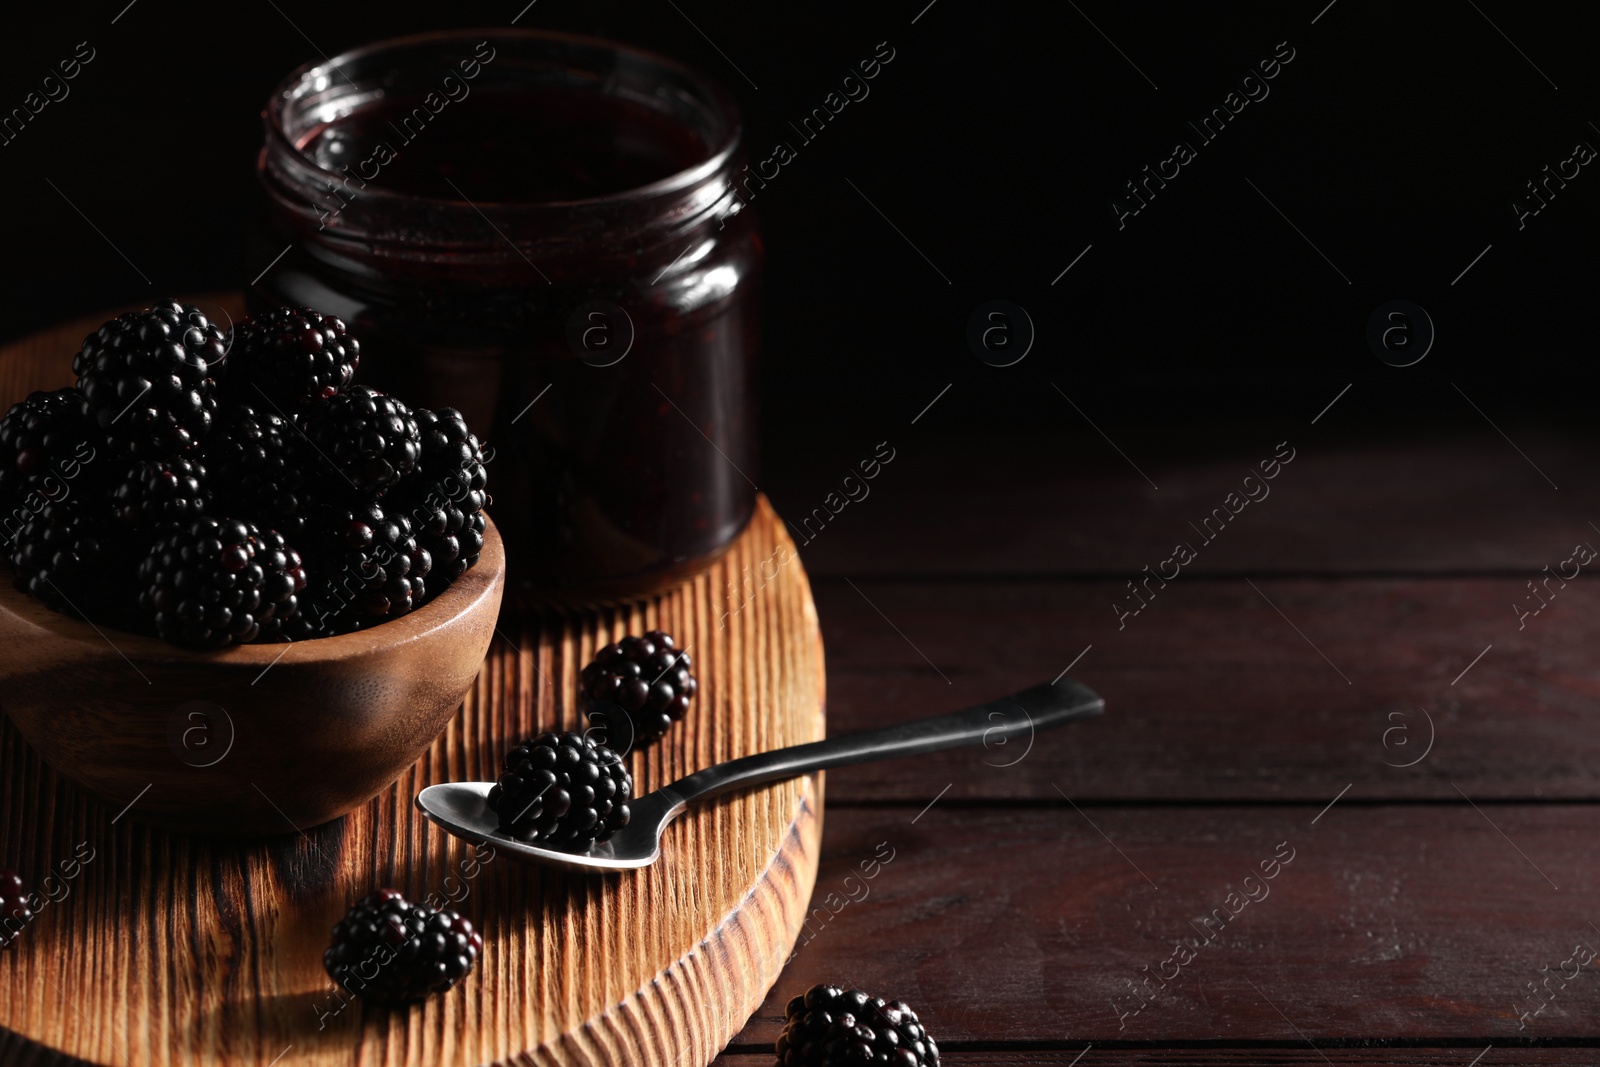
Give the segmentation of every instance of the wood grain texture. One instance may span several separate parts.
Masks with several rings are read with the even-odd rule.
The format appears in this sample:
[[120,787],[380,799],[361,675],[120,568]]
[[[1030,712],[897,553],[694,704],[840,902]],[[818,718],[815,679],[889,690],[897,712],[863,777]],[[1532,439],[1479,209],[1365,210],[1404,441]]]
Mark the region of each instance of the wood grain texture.
[[[419,788],[438,781],[492,779],[505,747],[538,729],[581,727],[574,704],[578,671],[600,646],[627,633],[662,627],[693,653],[701,688],[688,718],[659,745],[630,759],[637,784],[650,789],[713,762],[823,736],[823,651],[806,576],[798,565],[782,566],[745,604],[728,605],[728,588],[790,543],[764,499],[749,527],[726,555],[703,574],[658,597],[606,610],[503,616],[482,670],[444,733],[392,788],[342,821],[307,830],[283,821],[283,835],[258,842],[216,843],[160,830],[65,783],[29,750],[8,720],[0,728],[0,865],[16,868],[47,902],[14,949],[0,955],[0,1058],[7,1062],[125,1064],[640,1064],[678,1067],[707,1063],[738,1029],[776,977],[800,929],[820,850],[822,779],[810,777],[699,806],[668,830],[660,863],[630,875],[588,876],[524,866],[505,856],[475,860],[470,849],[425,823],[410,804]],[[343,1006],[320,962],[331,928],[350,903],[378,885],[453,898],[485,933],[485,951],[476,970],[458,989],[407,1013]],[[80,324],[23,341],[0,360],[0,391],[55,386],[87,327]],[[253,783],[270,806],[274,782]]]
[[[1461,418],[1442,431],[1421,437],[1413,426],[1325,420],[1318,424],[1235,424],[1225,419],[1181,427],[1118,430],[1111,437],[1152,478],[1157,490],[1065,405],[1063,424],[1038,432],[1019,430],[959,435],[889,426],[862,441],[858,454],[816,459],[806,449],[804,468],[770,473],[762,481],[800,541],[802,558],[814,578],[839,575],[932,577],[1118,575],[1124,580],[1161,564],[1180,540],[1193,543],[1198,555],[1184,574],[1449,574],[1463,571],[1532,570],[1561,561],[1577,539],[1600,540],[1590,522],[1600,523],[1600,447],[1591,434],[1557,434],[1539,427],[1501,426],[1538,469],[1452,393]],[[1296,456],[1207,544],[1190,524],[1200,525],[1286,439]],[[866,499],[844,503],[841,482],[881,436],[890,436],[896,457],[867,485]],[[802,525],[833,493],[837,515]]]
[[[1567,984],[1554,977],[1579,942],[1600,950],[1592,903],[1600,887],[1592,805],[1362,805],[1354,790],[1319,819],[1319,806],[1075,808],[1071,806],[945,807],[830,808],[828,837],[807,927],[794,960],[736,1043],[738,1049],[766,1048],[777,1037],[788,1000],[821,980],[906,999],[942,1046],[1116,1043],[1124,1049],[1194,1043],[1303,1045],[1304,1039],[1347,1045],[1370,1041],[1462,1046],[1461,1067],[1487,1045],[1596,1043],[1600,1032],[1600,960],[1581,967]],[[1180,937],[1202,945],[1143,1011],[1133,989],[1163,969]],[[895,853],[862,891],[847,880],[886,840]],[[1519,1030],[1518,1012],[1538,1006],[1526,986],[1548,979],[1550,1006]],[[1259,867],[1284,841],[1295,852],[1264,884]],[[1199,927],[1218,908],[1238,911],[1208,939]],[[1228,896],[1244,890],[1262,899],[1229,909]]]
[[[1593,620],[1600,616],[1600,584],[1585,575],[1570,583],[1521,629],[1511,603],[1527,596],[1526,577],[1307,580],[1179,577],[1121,630],[1110,604],[1129,595],[1123,582],[1111,581],[817,581],[816,594],[828,644],[832,722],[848,730],[889,724],[921,708],[960,707],[1054,677],[1076,659],[1071,675],[1108,698],[1108,713],[1098,720],[1038,735],[1031,751],[960,750],[865,768],[842,768],[829,776],[831,801],[922,803],[949,782],[948,801],[1053,800],[1056,781],[1079,799],[1100,801],[1319,802],[1350,781],[1364,797],[1458,799],[1452,782],[1474,797],[1600,799],[1600,737],[1593,725],[1600,690]],[[1436,745],[1419,763],[1427,743],[1431,716]]]

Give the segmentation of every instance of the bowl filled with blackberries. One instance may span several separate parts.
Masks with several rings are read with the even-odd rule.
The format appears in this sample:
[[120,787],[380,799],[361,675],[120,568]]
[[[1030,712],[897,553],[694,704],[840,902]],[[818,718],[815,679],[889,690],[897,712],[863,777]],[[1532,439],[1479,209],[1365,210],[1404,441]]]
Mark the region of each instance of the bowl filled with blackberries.
[[61,388],[31,393],[0,417],[0,560],[10,572],[0,587],[0,708],[50,767],[137,818],[204,833],[243,836],[289,833],[342,816],[393,783],[446,727],[478,672],[494,632],[504,584],[504,549],[486,512],[489,453],[457,410],[420,408],[361,384],[361,345],[340,319],[306,308],[278,308],[222,328],[193,306],[169,300],[110,320],[84,339]]

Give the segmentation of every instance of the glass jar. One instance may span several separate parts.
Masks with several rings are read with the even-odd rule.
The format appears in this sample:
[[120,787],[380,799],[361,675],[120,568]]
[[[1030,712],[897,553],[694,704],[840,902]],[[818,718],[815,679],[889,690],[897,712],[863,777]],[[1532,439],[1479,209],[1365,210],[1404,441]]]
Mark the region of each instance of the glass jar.
[[722,89],[668,60],[613,43],[540,31],[440,32],[379,43],[291,73],[269,101],[258,168],[274,225],[291,245],[250,294],[257,305],[302,304],[343,317],[363,343],[359,379],[420,406],[458,408],[491,450],[489,511],[506,540],[510,577],[526,587],[641,593],[702,566],[728,545],[751,516],[756,490],[755,362],[761,237],[738,189],[741,132],[738,110]]

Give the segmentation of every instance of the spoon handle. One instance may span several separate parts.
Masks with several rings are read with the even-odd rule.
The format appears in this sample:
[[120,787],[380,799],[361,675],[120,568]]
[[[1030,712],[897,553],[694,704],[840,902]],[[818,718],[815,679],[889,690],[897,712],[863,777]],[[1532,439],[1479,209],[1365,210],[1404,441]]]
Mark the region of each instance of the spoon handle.
[[795,777],[812,771],[863,762],[929,752],[969,744],[1005,744],[1012,738],[1032,738],[1033,731],[1101,714],[1105,701],[1085,686],[1070,680],[1057,680],[990,703],[949,714],[747,756],[705,768],[670,785],[666,789],[686,802],[738,788]]

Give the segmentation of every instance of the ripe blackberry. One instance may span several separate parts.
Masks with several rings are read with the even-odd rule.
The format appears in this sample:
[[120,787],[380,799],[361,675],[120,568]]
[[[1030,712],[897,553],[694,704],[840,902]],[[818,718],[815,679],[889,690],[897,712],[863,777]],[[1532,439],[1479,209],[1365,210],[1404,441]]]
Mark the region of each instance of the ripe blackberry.
[[136,530],[153,530],[168,524],[188,522],[205,514],[210,504],[206,468],[198,459],[168,457],[160,459],[134,460],[124,466],[112,489],[112,504],[117,516],[124,526]]
[[220,511],[242,518],[259,526],[275,529],[296,543],[302,542],[311,508],[312,479],[306,473],[318,459],[305,448],[300,432],[281,416],[262,407],[243,404],[225,405],[201,453],[211,478],[210,483]]
[[419,536],[419,545],[429,552],[432,558],[432,568],[428,580],[428,595],[433,596],[453,582],[477,562],[483,548],[487,521],[483,512],[479,511],[466,516],[463,527],[456,532],[439,537]]
[[52,392],[35,392],[11,407],[0,421],[0,520],[27,504],[29,495],[36,495],[37,500],[59,499],[71,492],[66,483],[73,481],[97,455],[92,438],[99,437],[90,429],[84,396],[73,387]]
[[281,307],[239,322],[232,331],[221,387],[226,395],[245,404],[265,404],[263,397],[287,412],[306,402],[330,398],[350,385],[360,362],[360,345],[339,318],[306,308]]
[[132,596],[126,534],[118,528],[109,505],[89,497],[74,496],[46,503],[14,533],[0,531],[0,541],[9,535],[8,548],[16,586],[56,611],[105,621],[113,614],[108,608],[125,609]]
[[409,520],[403,514],[394,514],[378,502],[345,508],[326,507],[317,512],[311,543],[316,577],[305,600],[319,627],[338,632],[374,625],[408,613],[425,600],[426,579],[431,568],[431,556],[419,547]]
[[303,599],[301,605],[294,618],[284,621],[276,630],[272,639],[292,642],[310,640],[333,636],[345,631],[338,628],[336,616],[323,615],[318,612],[313,604]]
[[22,879],[14,870],[0,870],[0,951],[8,949],[35,916],[26,902],[28,892]]
[[421,435],[421,455],[416,470],[391,493],[415,525],[419,545],[428,551],[433,562],[428,584],[430,596],[447,586],[478,560],[486,523],[481,512],[487,501],[487,473],[480,444],[467,428],[464,417],[453,408],[434,411],[419,408],[415,413]]
[[633,781],[619,755],[579,733],[544,732],[512,749],[505,758],[502,775],[488,795],[488,807],[498,813],[500,830],[520,840],[570,851],[581,851],[628,825]]
[[437,410],[417,409],[414,414],[419,430],[421,450],[416,472],[430,482],[440,486],[467,511],[480,510],[486,502],[487,473],[479,440],[470,432],[462,413],[452,407]]
[[[255,640],[268,641],[286,638],[293,623],[299,614],[299,598],[308,584],[304,562],[298,552],[290,546],[282,533],[268,528],[257,535],[255,560],[262,568],[268,579],[268,596],[276,605],[269,617],[257,616],[260,632]],[[286,579],[288,592],[284,593]]]
[[299,420],[308,440],[327,462],[331,462],[358,493],[375,495],[394,485],[415,469],[422,449],[418,423],[405,403],[364,386],[352,386],[346,391],[309,406]]
[[190,647],[213,648],[254,641],[291,619],[298,609],[297,594],[305,586],[305,576],[298,554],[286,548],[280,536],[235,519],[200,518],[159,536],[138,570],[139,604],[161,638]]
[[921,1025],[916,1013],[901,1001],[888,1002],[858,991],[820,984],[789,1002],[785,1027],[775,1045],[779,1067],[844,1067],[850,1065],[884,1065],[888,1067],[939,1067],[939,1048]]
[[166,300],[145,311],[125,313],[86,338],[72,365],[91,421],[116,450],[141,456],[159,456],[191,450],[207,435],[216,409],[211,369],[225,354],[223,332],[196,308]]
[[470,921],[452,909],[436,909],[425,904],[411,904],[395,889],[379,889],[359,901],[333,929],[331,943],[323,958],[328,975],[347,991],[376,1003],[395,1004],[419,1001],[432,994],[446,992],[472,971],[482,950],[482,938]]
[[635,746],[647,744],[661,738],[673,724],[684,716],[698,687],[690,671],[692,662],[687,652],[676,653],[672,637],[660,631],[651,631],[640,637],[634,635],[602,648],[581,675],[581,696],[586,711],[607,704],[620,707],[631,719]]

